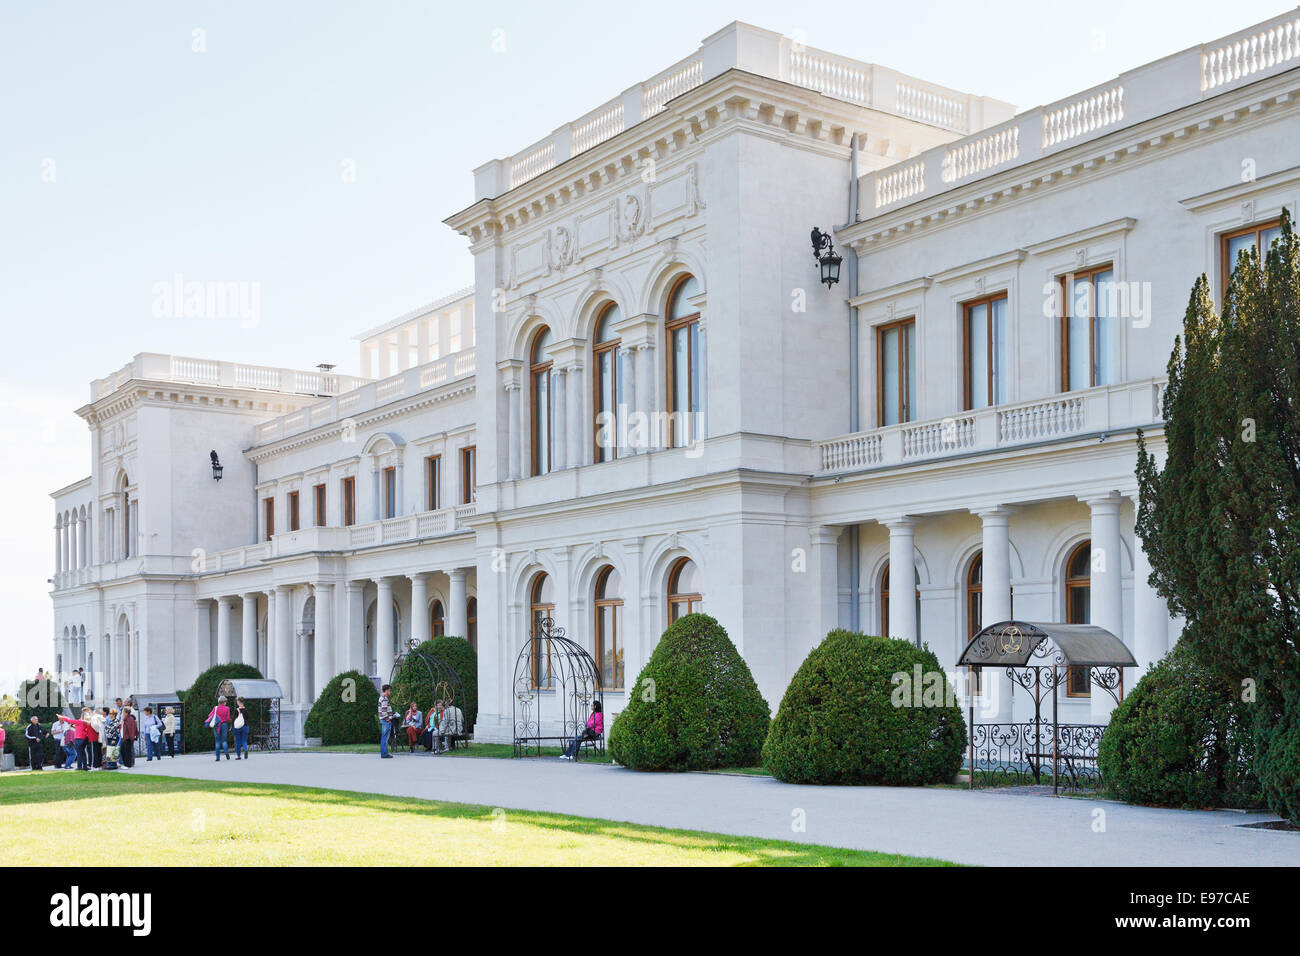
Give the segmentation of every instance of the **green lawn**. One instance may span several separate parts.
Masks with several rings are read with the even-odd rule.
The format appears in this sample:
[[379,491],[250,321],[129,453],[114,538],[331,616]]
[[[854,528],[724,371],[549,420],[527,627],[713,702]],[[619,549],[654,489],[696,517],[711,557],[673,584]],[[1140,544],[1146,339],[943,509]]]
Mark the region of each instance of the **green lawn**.
[[199,781],[176,778],[46,771],[41,774],[11,772],[0,777],[0,844],[6,865],[138,866],[143,865],[474,865],[845,866],[949,865],[937,860],[681,830],[673,830],[562,815],[292,786]]

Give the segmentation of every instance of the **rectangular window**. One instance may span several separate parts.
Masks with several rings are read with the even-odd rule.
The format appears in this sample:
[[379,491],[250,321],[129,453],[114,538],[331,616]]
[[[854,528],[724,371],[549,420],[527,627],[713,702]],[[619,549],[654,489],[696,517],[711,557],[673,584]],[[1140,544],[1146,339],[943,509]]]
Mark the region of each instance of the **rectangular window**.
[[461,450],[461,504],[468,504],[476,501],[476,446],[467,446]]
[[1108,264],[1084,272],[1065,275],[1060,280],[1062,303],[1061,330],[1061,363],[1062,391],[1076,390],[1115,383],[1116,319],[1115,313],[1117,304],[1113,267]]
[[342,479],[341,488],[342,522],[345,527],[355,524],[355,477],[347,477]]
[[300,528],[300,495],[298,491],[293,491],[288,493],[289,531],[298,531]]
[[264,540],[270,541],[275,532],[275,506],[274,499],[269,497],[264,500]]
[[1275,219],[1263,223],[1226,233],[1221,236],[1221,295],[1225,294],[1233,271],[1242,252],[1252,248],[1256,250],[1261,266],[1273,241],[1281,236],[1280,219]]
[[426,510],[433,511],[441,508],[441,486],[442,482],[441,471],[441,456],[433,455],[425,458]]
[[977,409],[999,404],[1007,401],[1010,367],[1008,295],[1001,293],[963,304],[963,350],[965,358],[965,409]]
[[383,514],[384,518],[394,518],[397,514],[397,499],[396,468],[392,466],[382,469]]
[[314,485],[314,522],[317,527],[324,527],[327,523],[327,510],[326,485],[322,483]]
[[877,328],[878,385],[878,424],[882,426],[898,424],[913,420],[915,405],[915,368],[914,361],[915,319],[907,319]]

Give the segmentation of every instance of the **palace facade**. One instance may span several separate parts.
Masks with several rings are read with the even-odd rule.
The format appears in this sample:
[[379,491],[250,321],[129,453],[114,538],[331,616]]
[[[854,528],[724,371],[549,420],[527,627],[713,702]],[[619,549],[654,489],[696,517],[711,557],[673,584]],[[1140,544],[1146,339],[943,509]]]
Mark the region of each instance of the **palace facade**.
[[[78,410],[92,432],[91,476],[55,493],[55,666],[86,666],[96,696],[181,689],[213,661],[253,662],[285,689],[284,738],[301,738],[301,718],[329,676],[352,667],[383,678],[409,640],[439,633],[466,635],[479,651],[480,739],[510,740],[516,659],[536,620],[550,616],[595,657],[614,714],[668,622],[702,609],[725,625],[774,710],[792,673],[829,628],[843,626],[927,643],[948,669],[980,625],[1008,619],[1096,623],[1123,639],[1143,669],[1176,641],[1180,626],[1152,587],[1134,520],[1137,431],[1160,453],[1164,372],[1194,279],[1206,272],[1218,297],[1240,249],[1266,246],[1300,195],[1300,14],[1292,13],[1164,58],[1054,104],[1024,110],[812,48],[738,22],[707,38],[695,53],[514,155],[474,169],[475,202],[445,221],[469,241],[474,286],[360,335],[361,377],[145,353],[91,386],[90,402]],[[1104,720],[1113,703],[1072,672],[1061,720]],[[832,234],[843,260],[839,283],[823,285],[808,237],[814,226]],[[1024,707],[1002,679],[978,689],[981,708],[1004,719]]]

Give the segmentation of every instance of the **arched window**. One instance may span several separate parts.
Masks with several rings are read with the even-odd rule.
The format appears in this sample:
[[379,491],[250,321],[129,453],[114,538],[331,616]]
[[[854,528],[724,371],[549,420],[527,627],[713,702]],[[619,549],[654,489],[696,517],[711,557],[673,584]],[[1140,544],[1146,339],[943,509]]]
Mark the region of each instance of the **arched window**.
[[594,427],[594,462],[604,462],[618,457],[621,431],[621,411],[627,403],[623,392],[621,368],[621,339],[614,327],[621,319],[621,311],[617,305],[610,303],[603,310],[597,323],[593,348]]
[[699,312],[689,299],[700,292],[696,278],[688,275],[678,280],[669,295],[666,322],[667,348],[667,389],[670,433],[669,444],[674,447],[685,446],[697,438],[698,418],[701,410]]
[[[1067,623],[1080,624],[1090,623],[1090,565],[1091,541],[1085,541],[1077,546],[1071,553],[1066,563],[1065,599]],[[1066,694],[1070,697],[1090,697],[1090,668],[1085,666],[1073,666],[1069,668]]]
[[702,591],[700,575],[696,564],[690,558],[680,558],[673,565],[668,578],[669,623],[674,622],[684,615],[702,610]]
[[622,630],[624,605],[620,574],[611,566],[605,566],[596,577],[594,608],[595,660],[604,690],[618,690],[624,687],[624,652]]
[[[555,607],[554,586],[548,574],[540,571],[531,583],[529,603],[530,621],[533,638],[542,638],[541,621],[553,617]],[[532,667],[533,687],[538,688],[550,688],[554,686],[554,680],[551,664],[551,651],[549,639],[533,640]]]
[[445,614],[443,605],[441,601],[436,599],[432,602],[430,614],[431,636],[435,637],[441,636],[445,634]]
[[[889,602],[890,584],[890,568],[887,562],[881,575],[880,591],[881,625],[881,635],[886,637],[890,636]],[[921,618],[920,607],[920,592],[918,586],[916,590],[916,609],[915,613],[916,627],[916,642],[919,647],[921,630],[920,623]],[[916,578],[919,582],[919,573]]]
[[548,474],[552,464],[552,415],[554,404],[554,395],[552,383],[552,362],[549,350],[552,343],[551,331],[545,326],[534,335],[529,361],[532,475]]
[[466,639],[472,648],[477,652],[477,602],[476,597],[471,596],[467,598],[466,611]]

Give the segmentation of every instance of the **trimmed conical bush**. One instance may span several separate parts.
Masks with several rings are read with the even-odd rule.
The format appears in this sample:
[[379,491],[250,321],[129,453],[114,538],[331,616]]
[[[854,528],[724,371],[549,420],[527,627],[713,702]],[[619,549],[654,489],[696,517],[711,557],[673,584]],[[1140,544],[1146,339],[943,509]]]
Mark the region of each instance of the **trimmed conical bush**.
[[628,704],[611,727],[609,743],[611,757],[623,766],[646,771],[684,771],[757,765],[771,713],[741,655],[717,621],[705,614],[686,614],[668,628],[629,693]]

